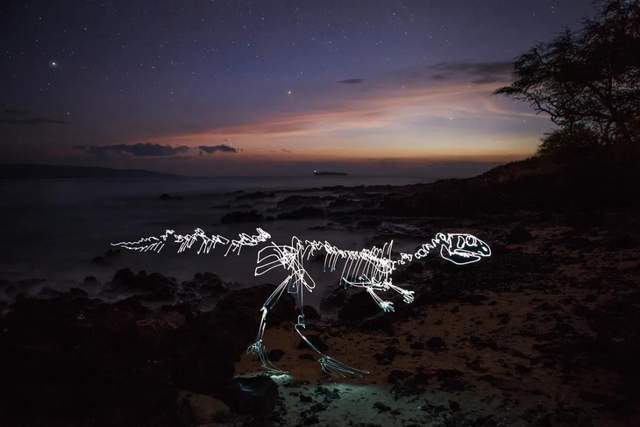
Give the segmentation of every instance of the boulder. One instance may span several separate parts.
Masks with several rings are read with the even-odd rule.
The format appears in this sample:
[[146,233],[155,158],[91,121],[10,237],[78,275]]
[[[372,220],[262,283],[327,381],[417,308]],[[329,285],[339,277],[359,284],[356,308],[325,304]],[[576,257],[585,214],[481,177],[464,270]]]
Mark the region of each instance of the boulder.
[[276,218],[280,220],[289,219],[296,219],[313,218],[324,217],[324,210],[320,208],[316,207],[309,206],[305,206],[291,211],[280,214]]
[[378,314],[381,310],[366,291],[362,291],[349,296],[348,296],[338,311],[338,317],[341,321],[348,322],[356,322],[375,315]]
[[250,210],[248,211],[236,211],[226,214],[221,217],[221,223],[224,224],[236,223],[249,222],[259,222],[264,220],[263,215],[259,213],[255,210]]
[[144,270],[134,274],[129,268],[118,270],[111,281],[107,285],[106,291],[109,293],[120,293],[124,294],[129,293],[142,295],[142,298],[146,300],[166,300],[174,298],[178,286],[175,279],[166,277],[159,273],[155,273],[147,274]]
[[197,302],[204,298],[217,298],[228,291],[228,286],[224,283],[222,281],[219,276],[213,273],[207,272],[201,273],[199,272],[194,275],[193,279],[182,283],[176,295],[180,301],[190,303]]
[[2,321],[3,332],[0,336],[0,376],[7,387],[0,391],[0,410],[7,425],[85,425],[87,420],[100,420],[94,425],[118,425],[125,419],[133,425],[166,425],[175,404],[171,389],[162,385],[150,363],[157,355],[141,341],[135,323],[149,315],[149,311],[138,303],[130,300],[115,304],[107,304],[95,299],[89,299],[83,291],[73,290],[48,299],[18,298]]
[[181,425],[187,427],[197,426],[217,422],[229,416],[230,410],[228,406],[222,401],[211,396],[193,393],[188,391],[178,391],[177,408],[178,418]]
[[320,320],[321,316],[319,312],[312,306],[307,305],[303,305],[303,313],[305,317],[305,320]]
[[277,384],[268,376],[259,376],[255,377],[240,377],[234,378],[226,394],[228,400],[227,402],[235,412],[243,414],[270,414],[273,410],[277,402],[279,395]]
[[[220,300],[212,312],[204,313],[177,331],[172,372],[173,379],[180,387],[202,393],[222,393],[231,380],[234,372],[234,363],[239,356],[256,337],[260,316],[260,307],[276,287],[268,284],[229,292]],[[272,326],[286,320],[295,320],[294,300],[286,293],[280,299],[270,312],[267,325]]]

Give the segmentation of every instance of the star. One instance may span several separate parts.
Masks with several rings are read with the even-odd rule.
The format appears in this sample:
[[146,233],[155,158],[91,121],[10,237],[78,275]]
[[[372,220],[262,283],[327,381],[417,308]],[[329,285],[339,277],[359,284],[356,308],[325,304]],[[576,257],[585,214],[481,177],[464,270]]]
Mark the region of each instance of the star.
[[49,61],[49,64],[48,64],[51,69],[57,69],[59,67],[59,63],[55,60],[53,60]]
[[288,91],[287,89],[287,95],[289,96],[293,95],[294,91],[293,93],[293,90],[289,89]]

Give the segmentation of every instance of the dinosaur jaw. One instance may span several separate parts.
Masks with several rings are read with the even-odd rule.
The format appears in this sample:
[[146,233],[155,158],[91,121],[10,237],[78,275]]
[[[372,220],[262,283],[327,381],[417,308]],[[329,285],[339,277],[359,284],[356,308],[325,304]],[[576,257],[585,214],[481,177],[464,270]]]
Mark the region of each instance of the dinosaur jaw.
[[441,246],[440,254],[442,258],[457,265],[464,265],[474,263],[480,261],[482,258],[482,256],[475,252],[459,248],[451,250],[445,246]]

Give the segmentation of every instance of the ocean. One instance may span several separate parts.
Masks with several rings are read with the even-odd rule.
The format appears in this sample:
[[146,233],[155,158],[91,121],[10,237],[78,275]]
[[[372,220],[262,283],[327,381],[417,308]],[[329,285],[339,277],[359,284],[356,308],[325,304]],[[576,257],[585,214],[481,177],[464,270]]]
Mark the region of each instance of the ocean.
[[[0,206],[3,242],[0,251],[0,280],[40,288],[46,286],[61,290],[79,286],[87,275],[95,277],[102,283],[108,282],[118,268],[159,272],[185,281],[199,271],[210,271],[218,274],[225,280],[250,285],[269,280],[253,277],[252,266],[255,262],[255,253],[249,248],[241,255],[224,257],[220,251],[211,255],[180,254],[167,250],[160,254],[125,253],[96,260],[110,249],[110,243],[125,240],[135,240],[143,236],[158,235],[168,228],[187,234],[198,226],[209,232],[232,237],[241,232],[254,233],[256,224],[241,224],[220,225],[220,217],[231,211],[260,210],[259,202],[249,200],[240,207],[235,201],[234,192],[297,190],[331,186],[388,185],[404,185],[425,182],[421,178],[400,177],[331,176],[306,176],[300,177],[168,178],[139,178],[135,179],[101,178],[22,180],[0,180]],[[267,221],[262,227],[277,239],[287,240],[294,234],[307,238],[324,239],[350,247],[358,247],[368,236],[312,230],[319,220]],[[169,198],[160,198],[165,193]]]

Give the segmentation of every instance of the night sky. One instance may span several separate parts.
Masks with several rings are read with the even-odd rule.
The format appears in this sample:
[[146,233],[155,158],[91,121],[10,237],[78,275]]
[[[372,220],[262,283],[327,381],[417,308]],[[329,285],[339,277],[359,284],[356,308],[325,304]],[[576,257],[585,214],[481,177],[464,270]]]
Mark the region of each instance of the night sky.
[[432,163],[502,161],[529,156],[550,124],[545,117],[536,117],[526,106],[490,94],[494,89],[509,82],[512,59],[537,42],[545,41],[566,27],[577,28],[582,19],[595,13],[591,0],[383,1],[163,1],[52,1],[0,2],[0,147],[3,162],[18,162],[130,167],[195,175],[296,175],[317,168],[336,168],[362,174],[416,174]]

